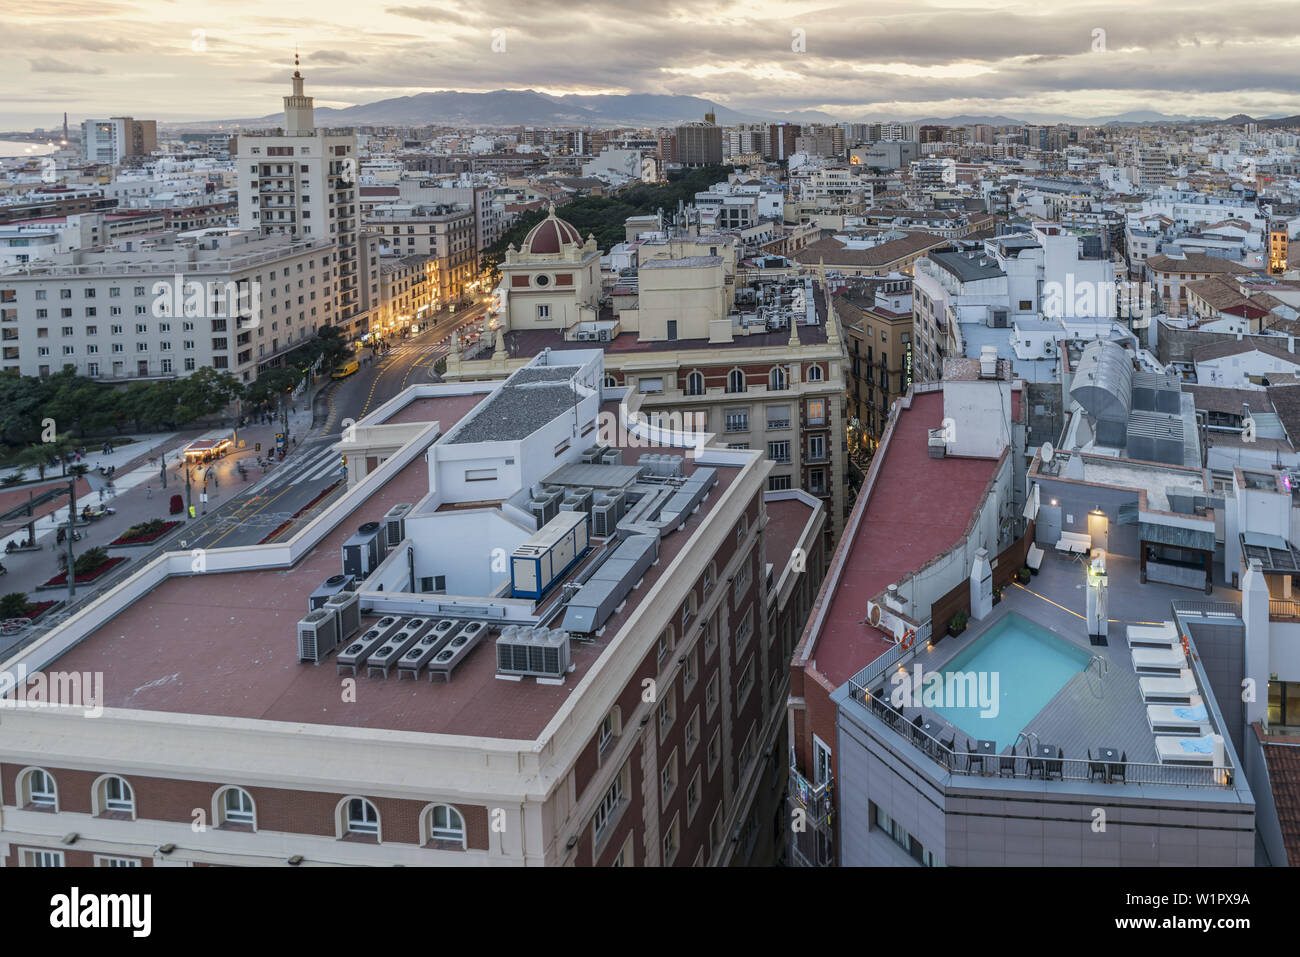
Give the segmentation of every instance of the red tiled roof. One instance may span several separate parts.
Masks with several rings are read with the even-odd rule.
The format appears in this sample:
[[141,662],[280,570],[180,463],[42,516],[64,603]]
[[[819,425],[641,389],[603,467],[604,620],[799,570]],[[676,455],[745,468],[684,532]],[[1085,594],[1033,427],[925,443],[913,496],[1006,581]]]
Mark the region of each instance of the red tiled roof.
[[1289,866],[1295,867],[1300,866],[1300,746],[1295,739],[1287,736],[1265,736],[1257,722],[1252,726],[1260,741],[1265,758],[1275,807]]
[[844,566],[837,580],[826,582],[832,596],[821,628],[805,655],[835,687],[843,683],[889,648],[892,642],[866,623],[867,601],[960,541],[999,464],[993,458],[929,458],[928,430],[939,427],[943,418],[942,392],[916,393],[908,410],[901,408],[876,471],[874,488],[854,509],[865,508],[847,551]]

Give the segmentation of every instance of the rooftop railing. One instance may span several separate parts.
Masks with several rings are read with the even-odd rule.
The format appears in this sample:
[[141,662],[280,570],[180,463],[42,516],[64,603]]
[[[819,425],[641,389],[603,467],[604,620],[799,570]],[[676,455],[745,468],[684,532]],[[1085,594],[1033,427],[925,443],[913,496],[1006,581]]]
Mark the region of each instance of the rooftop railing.
[[[911,722],[885,698],[873,694],[855,677],[850,682],[853,698],[863,704],[878,720],[951,774],[978,777],[1007,777],[1024,780],[1059,780],[1063,782],[1092,782],[1212,788],[1233,787],[1233,767],[1199,764],[1147,763],[1123,760],[1107,761],[1086,756],[1037,757],[1026,754],[982,754],[967,750],[970,735],[950,725],[951,737],[936,738]],[[882,667],[868,683],[884,672]],[[887,651],[878,661],[889,656]]]

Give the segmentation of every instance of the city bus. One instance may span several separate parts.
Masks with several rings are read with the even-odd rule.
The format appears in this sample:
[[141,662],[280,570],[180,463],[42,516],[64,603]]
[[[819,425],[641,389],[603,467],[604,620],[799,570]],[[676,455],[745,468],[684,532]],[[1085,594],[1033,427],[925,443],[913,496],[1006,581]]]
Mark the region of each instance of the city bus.
[[333,379],[342,379],[358,371],[359,365],[357,359],[350,359],[343,363],[330,374]]

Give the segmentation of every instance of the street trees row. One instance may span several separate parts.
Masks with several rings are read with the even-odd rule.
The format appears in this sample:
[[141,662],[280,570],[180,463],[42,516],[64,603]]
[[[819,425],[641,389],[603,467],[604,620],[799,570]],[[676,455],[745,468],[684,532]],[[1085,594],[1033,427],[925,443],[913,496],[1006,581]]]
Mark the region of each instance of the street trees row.
[[321,373],[331,371],[347,353],[348,346],[339,328],[323,327],[313,339],[281,358],[280,364],[263,370],[254,381],[245,385],[229,372],[203,367],[183,378],[113,385],[85,378],[68,369],[43,377],[21,376],[14,371],[0,372],[0,455],[15,465],[41,467],[55,457],[84,443],[79,440],[94,434],[160,429],[175,430],[206,417],[221,414],[239,399],[248,408],[274,406],[281,396],[296,389],[312,366],[319,361]]

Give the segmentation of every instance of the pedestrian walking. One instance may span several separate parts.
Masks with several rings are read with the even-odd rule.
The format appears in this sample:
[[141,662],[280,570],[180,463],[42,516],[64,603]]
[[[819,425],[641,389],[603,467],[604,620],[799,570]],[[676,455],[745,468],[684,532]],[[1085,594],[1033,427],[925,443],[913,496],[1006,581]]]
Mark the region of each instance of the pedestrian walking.
[[146,498],[148,500],[152,498],[152,487],[151,485],[147,487],[147,494]]
[[104,500],[104,489],[101,488],[99,491],[99,502],[102,504]]

